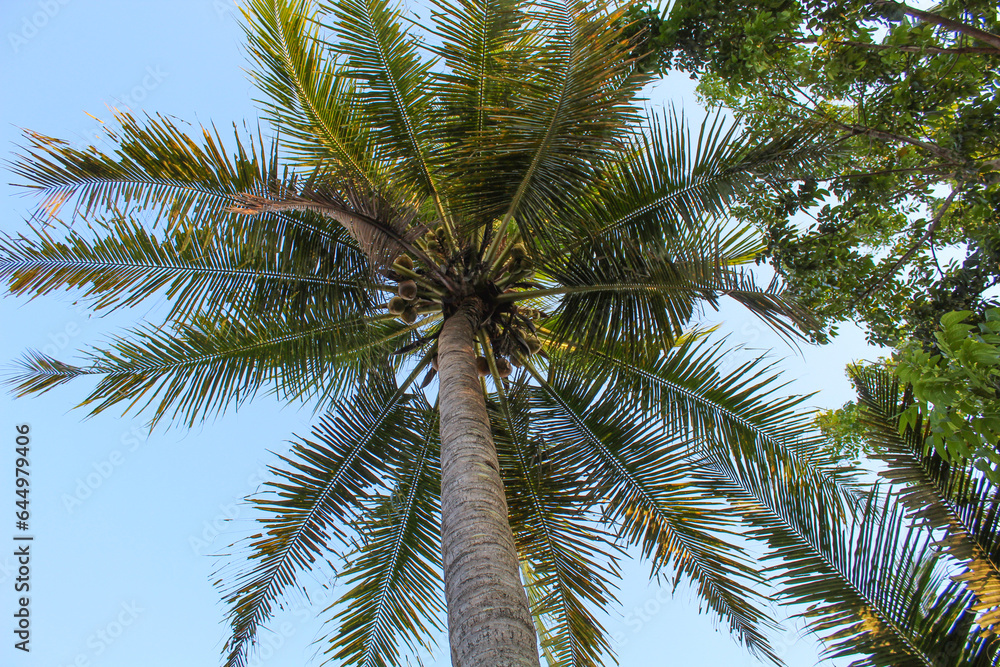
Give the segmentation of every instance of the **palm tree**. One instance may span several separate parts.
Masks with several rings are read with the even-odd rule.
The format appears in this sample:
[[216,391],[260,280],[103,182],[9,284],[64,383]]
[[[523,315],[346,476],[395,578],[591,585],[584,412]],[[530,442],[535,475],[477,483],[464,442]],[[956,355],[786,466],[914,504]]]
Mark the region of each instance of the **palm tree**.
[[[1000,495],[995,484],[967,462],[947,462],[930,444],[930,429],[918,410],[909,424],[904,417],[914,406],[912,391],[884,367],[851,366],[850,375],[858,393],[860,416],[873,457],[884,466],[879,474],[890,483],[890,493],[875,489],[868,497],[866,515],[859,523],[853,549],[844,549],[831,559],[843,569],[853,571],[854,584],[869,598],[868,613],[853,612],[860,621],[850,632],[842,632],[831,647],[831,654],[867,653],[869,658],[854,665],[884,665],[985,666],[1000,663],[1000,584]],[[823,625],[846,610],[830,595],[831,582],[816,576],[811,596],[826,585],[828,603],[813,610],[815,625]],[[879,626],[866,625],[863,620],[877,615]]]
[[[631,57],[635,44],[622,37],[621,13],[601,3],[435,0],[427,39],[420,39],[387,0],[342,0],[315,8],[304,0],[252,0],[246,12],[246,30],[264,105],[283,142],[237,131],[230,156],[217,130],[190,137],[168,119],[118,115],[110,153],[30,132],[14,168],[41,197],[40,214],[52,219],[67,202],[84,221],[57,241],[45,228],[3,240],[0,270],[13,293],[38,296],[59,288],[80,288],[96,309],[122,308],[164,294],[170,303],[164,324],[139,326],[71,364],[32,351],[11,381],[20,394],[43,392],[83,375],[100,377],[84,404],[96,413],[115,405],[190,424],[269,389],[283,400],[309,401],[326,414],[282,459],[266,492],[256,498],[262,530],[242,543],[249,559],[223,578],[231,628],[225,664],[243,666],[259,630],[301,573],[339,549],[348,559],[339,575],[353,586],[334,611],[338,626],[327,652],[350,664],[394,664],[402,647],[424,646],[445,609],[454,665],[538,665],[538,636],[547,657],[562,665],[596,665],[611,648],[595,612],[612,601],[617,559],[628,545],[638,548],[655,571],[692,579],[705,603],[753,652],[779,663],[766,635],[775,624],[763,609],[765,579],[745,550],[746,537],[770,543],[784,560],[825,567],[826,532],[840,528],[850,508],[838,472],[822,468],[800,399],[780,397],[773,373],[759,359],[722,372],[729,349],[688,328],[699,307],[732,298],[787,336],[810,331],[809,313],[782,298],[778,284],[759,287],[746,267],[762,247],[754,230],[728,225],[724,213],[747,183],[814,158],[808,136],[756,140],[709,118],[693,134],[676,114],[642,118],[635,98],[648,79]],[[844,574],[828,566],[830,581],[845,582]]]

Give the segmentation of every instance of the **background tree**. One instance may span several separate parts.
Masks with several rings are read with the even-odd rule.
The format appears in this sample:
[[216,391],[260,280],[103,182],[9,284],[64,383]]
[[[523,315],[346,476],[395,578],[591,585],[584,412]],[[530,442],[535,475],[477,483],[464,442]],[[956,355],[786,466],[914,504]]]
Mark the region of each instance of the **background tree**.
[[664,47],[656,56],[658,69],[679,68],[700,78],[699,90],[708,104],[722,104],[741,113],[747,126],[769,132],[803,125],[819,129],[832,157],[818,170],[770,180],[747,196],[741,218],[756,222],[769,237],[769,249],[763,255],[787,281],[793,294],[815,309],[833,330],[837,321],[853,318],[867,329],[870,342],[892,346],[914,335],[930,345],[941,314],[966,309],[980,317],[993,304],[988,291],[999,283],[1000,247],[997,218],[999,149],[997,93],[1000,40],[995,3],[984,1],[943,2],[928,12],[892,1],[724,0],[709,2],[675,2],[665,20],[649,9],[637,16],[650,29],[649,48]]

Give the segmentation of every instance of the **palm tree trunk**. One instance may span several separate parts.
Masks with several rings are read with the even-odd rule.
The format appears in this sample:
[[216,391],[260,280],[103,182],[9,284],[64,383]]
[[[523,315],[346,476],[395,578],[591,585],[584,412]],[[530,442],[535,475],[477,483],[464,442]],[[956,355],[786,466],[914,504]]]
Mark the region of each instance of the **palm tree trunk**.
[[481,302],[470,298],[456,313],[445,320],[439,339],[440,419],[442,483],[441,488],[442,540],[445,590],[453,667],[539,667],[537,640],[519,570],[519,563],[509,522],[505,494],[480,381],[475,369],[474,324],[478,319]]

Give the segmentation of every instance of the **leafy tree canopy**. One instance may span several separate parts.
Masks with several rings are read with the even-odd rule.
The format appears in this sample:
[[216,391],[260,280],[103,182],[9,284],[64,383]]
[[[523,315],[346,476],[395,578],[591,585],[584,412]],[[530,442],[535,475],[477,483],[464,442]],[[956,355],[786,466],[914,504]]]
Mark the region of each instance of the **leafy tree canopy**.
[[914,405],[908,410],[904,424],[911,425],[921,412],[926,414],[929,429],[928,444],[946,459],[961,461],[969,460],[987,473],[994,482],[1000,482],[1000,455],[997,451],[997,444],[1000,440],[1000,310],[992,309],[985,313],[985,320],[977,327],[964,323],[973,313],[962,311],[946,314],[941,320],[941,330],[935,333],[939,354],[930,353],[912,342],[902,350],[896,372],[901,379],[912,386]]
[[987,0],[949,0],[928,11],[891,1],[744,0],[678,1],[665,19],[649,8],[634,10],[635,30],[646,29],[651,68],[685,70],[700,79],[699,92],[709,104],[723,104],[742,113],[746,125],[765,132],[804,126],[818,128],[831,156],[821,169],[769,179],[745,197],[742,218],[759,225],[769,236],[769,248],[762,255],[789,281],[792,291],[822,315],[831,331],[845,318],[863,323],[872,342],[892,346],[911,336],[933,344],[933,331],[941,314],[968,309],[980,320],[992,303],[987,290],[1000,283],[1000,205],[997,83],[1000,75],[1000,29],[994,3]]

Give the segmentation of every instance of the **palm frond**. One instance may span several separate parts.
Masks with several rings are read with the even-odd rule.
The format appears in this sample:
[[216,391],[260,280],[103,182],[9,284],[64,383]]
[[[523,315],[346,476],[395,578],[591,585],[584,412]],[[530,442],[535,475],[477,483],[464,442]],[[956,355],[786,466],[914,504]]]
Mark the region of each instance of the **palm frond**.
[[325,177],[318,182],[308,181],[297,188],[286,188],[266,196],[245,193],[238,195],[239,204],[227,209],[231,212],[255,216],[271,213],[285,213],[295,211],[308,211],[340,224],[355,242],[357,246],[367,257],[373,269],[384,275],[389,274],[393,260],[405,251],[423,257],[420,248],[413,245],[413,241],[428,230],[416,220],[418,212],[411,206],[393,204],[379,195],[357,187],[349,180],[336,179],[330,183]]
[[956,559],[966,569],[958,578],[975,597],[976,624],[989,632],[1000,620],[1000,528],[997,523],[1000,512],[1000,495],[985,477],[975,475],[968,465],[957,466],[946,462],[931,447],[926,446],[924,429],[919,421],[901,433],[900,421],[911,400],[903,394],[898,378],[879,368],[864,369],[851,368],[851,377],[857,389],[867,435],[874,446],[872,456],[887,465],[880,475],[900,486],[899,492],[900,502],[910,512],[909,516],[930,528],[943,530],[944,534],[936,544],[940,552]]
[[503,297],[511,300],[546,296],[559,297],[553,320],[545,323],[558,343],[567,343],[571,338],[587,349],[608,345],[627,346],[643,352],[668,349],[682,332],[702,303],[717,309],[723,296],[733,299],[783,336],[804,338],[818,327],[815,317],[804,307],[784,295],[782,285],[774,279],[767,287],[758,287],[751,272],[733,264],[746,260],[744,256],[728,257],[720,241],[697,248],[664,248],[657,254],[628,244],[601,243],[585,247],[559,260],[546,263],[544,270],[556,287],[535,291],[515,292]]
[[431,648],[433,631],[441,629],[440,616],[444,609],[441,581],[439,496],[440,490],[438,415],[431,406],[414,401],[412,422],[421,439],[413,448],[400,451],[403,455],[393,466],[384,483],[391,486],[391,493],[363,500],[360,518],[353,524],[361,545],[350,558],[350,565],[339,575],[352,588],[329,609],[340,608],[332,620],[338,627],[325,652],[340,663],[374,667],[399,664],[399,644],[414,650]]
[[417,189],[415,194],[433,199],[438,216],[444,218],[436,172],[438,167],[430,130],[433,95],[430,72],[432,63],[424,61],[420,56],[416,40],[402,24],[400,9],[388,0],[342,0],[334,4],[322,1],[321,6],[333,21],[331,26],[338,39],[327,46],[346,58],[346,72],[364,87],[359,93],[361,109],[366,116],[365,121],[373,128],[372,135],[389,164],[388,182],[406,183]]
[[282,311],[292,306],[299,313],[318,308],[332,317],[372,313],[373,305],[371,296],[372,286],[362,256],[354,248],[341,244],[330,245],[293,226],[277,239],[282,245],[271,252],[255,243],[250,229],[218,233],[179,228],[158,238],[133,219],[119,218],[90,224],[99,234],[93,240],[73,229],[62,242],[54,240],[47,232],[33,228],[34,237],[0,235],[0,278],[8,279],[10,293],[37,297],[62,288],[79,288],[95,310],[131,306],[160,293],[173,303],[166,320],[182,320],[208,309],[231,309],[240,312]]
[[91,146],[85,149],[74,148],[66,142],[31,131],[24,131],[28,142],[11,166],[13,172],[27,181],[22,186],[36,191],[42,197],[40,207],[46,217],[55,217],[66,203],[75,202],[77,214],[88,217],[96,211],[105,210],[114,212],[132,205],[166,221],[169,228],[184,220],[197,228],[216,228],[226,217],[226,208],[239,203],[236,197],[239,193],[266,194],[279,184],[295,182],[293,175],[279,173],[277,161],[278,144],[274,141],[268,147],[261,136],[242,139],[234,126],[235,156],[227,158],[223,140],[216,130],[201,129],[201,144],[180,130],[172,120],[161,116],[147,117],[144,125],[130,114],[119,111],[114,119],[121,129],[104,128],[110,142],[117,147],[111,155]]
[[784,385],[764,357],[751,358],[734,365],[730,359],[741,351],[727,346],[727,339],[715,340],[692,336],[658,357],[634,358],[623,355],[613,347],[592,350],[584,357],[566,354],[564,363],[571,365],[583,376],[606,385],[606,390],[618,396],[638,413],[654,415],[667,425],[687,430],[693,438],[711,444],[713,439],[728,447],[737,444],[751,451],[753,447],[764,447],[776,456],[786,452],[801,459],[811,466],[820,464],[817,453],[820,438],[812,429],[811,414],[801,409],[806,397],[782,394]]
[[732,533],[734,510],[691,479],[689,472],[691,443],[686,433],[668,430],[621,407],[620,397],[601,393],[601,384],[583,381],[564,367],[553,367],[549,380],[532,369],[532,375],[539,384],[532,423],[542,429],[564,460],[575,462],[574,474],[589,480],[610,521],[617,523],[622,540],[640,547],[644,558],[650,559],[654,573],[673,565],[676,580],[686,576],[696,582],[698,593],[709,609],[727,622],[731,630],[754,654],[780,665],[780,661],[767,640],[767,632],[778,627],[761,608],[763,600],[754,588],[764,583]]
[[408,341],[419,324],[405,325],[382,318],[375,321],[363,319],[311,322],[270,320],[224,321],[206,318],[168,331],[150,325],[130,332],[130,338],[118,337],[108,349],[93,349],[86,354],[87,364],[78,366],[63,363],[37,352],[27,354],[20,367],[7,381],[19,395],[42,393],[81,376],[101,376],[96,388],[80,403],[96,414],[116,404],[128,401],[125,411],[153,406],[152,425],[165,417],[191,425],[202,416],[223,411],[229,405],[239,405],[269,384],[283,399],[310,396],[333,400],[363,377],[397,346]]
[[964,665],[967,655],[983,653],[982,641],[955,643],[955,637],[967,635],[974,617],[966,612],[969,600],[967,592],[948,583],[933,551],[934,539],[930,532],[909,523],[897,498],[876,487],[870,491],[864,505],[856,514],[846,515],[830,507],[821,492],[804,490],[805,482],[784,461],[751,456],[730,456],[714,448],[696,468],[704,484],[739,508],[749,526],[745,536],[766,543],[770,549],[763,559],[774,563],[762,573],[777,586],[785,603],[805,607],[801,615],[827,645],[823,657],[861,656],[850,667],[946,667]]
[[672,109],[666,115],[651,114],[646,125],[629,137],[619,153],[602,168],[598,195],[580,200],[568,228],[575,228],[575,244],[590,242],[594,239],[627,239],[644,247],[657,248],[690,225],[698,226],[715,217],[725,214],[752,182],[776,173],[801,171],[819,160],[830,148],[817,144],[814,135],[798,131],[775,137],[762,137],[738,130],[737,124],[727,124],[721,114],[707,115],[698,126],[695,137],[683,114]]
[[595,667],[603,663],[600,656],[613,653],[604,629],[593,613],[595,609],[605,609],[612,599],[612,581],[619,577],[614,558],[621,553],[611,540],[612,536],[600,528],[599,517],[584,508],[591,504],[585,487],[565,468],[556,448],[545,431],[532,429],[527,375],[523,374],[509,394],[502,381],[495,384],[496,392],[489,403],[494,437],[506,490],[511,525],[523,567],[532,573],[532,581],[527,584],[529,598],[534,599],[532,614],[549,630],[541,645],[556,664],[568,667]]
[[546,0],[531,8],[531,19],[539,28],[539,44],[526,55],[533,70],[529,85],[522,84],[504,105],[493,113],[501,129],[483,138],[494,145],[483,161],[483,169],[492,169],[495,196],[502,205],[503,222],[516,221],[524,241],[535,244],[556,233],[548,212],[572,201],[594,177],[594,164],[617,146],[627,125],[637,119],[632,99],[647,79],[631,66],[628,40],[624,38],[617,20],[622,10],[613,10],[606,2],[584,4],[573,0]]
[[261,532],[244,540],[249,563],[232,564],[236,573],[219,580],[230,582],[224,592],[224,601],[230,608],[231,633],[223,650],[226,667],[246,667],[259,629],[269,619],[277,599],[295,585],[297,573],[308,569],[328,552],[334,537],[346,542],[349,537],[349,524],[358,518],[359,505],[371,487],[378,485],[391,462],[400,460],[403,451],[420,446],[424,432],[422,421],[407,406],[406,390],[414,375],[397,388],[391,373],[360,387],[357,393],[323,418],[309,439],[300,439],[289,456],[281,456],[281,467],[270,467],[277,478],[266,483],[265,491],[254,500],[254,506],[261,514]]
[[292,159],[304,166],[328,169],[332,160],[338,170],[371,189],[387,185],[383,177],[387,165],[372,134],[373,130],[361,109],[356,80],[340,73],[338,63],[327,55],[319,32],[321,28],[308,0],[251,0],[244,13],[250,53],[259,66],[250,73],[266,98],[264,103],[271,120],[288,137],[284,143]]

